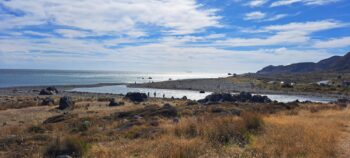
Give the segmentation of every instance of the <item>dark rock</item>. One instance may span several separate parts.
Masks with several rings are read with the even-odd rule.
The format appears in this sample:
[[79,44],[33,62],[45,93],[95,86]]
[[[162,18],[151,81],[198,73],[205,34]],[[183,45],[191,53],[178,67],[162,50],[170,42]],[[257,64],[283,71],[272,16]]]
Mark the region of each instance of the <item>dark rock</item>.
[[54,93],[52,93],[52,92],[45,89],[42,89],[39,94],[40,95],[54,95]]
[[251,93],[246,92],[242,92],[238,95],[235,95],[235,96],[239,102],[246,102],[253,99],[251,98],[253,97]]
[[129,101],[138,102],[142,102],[148,98],[146,94],[145,93],[133,92],[129,92],[125,97],[125,98],[131,100]]
[[262,103],[270,103],[273,101],[266,96],[254,95],[253,95],[250,93],[245,92],[241,92],[241,93],[236,95],[232,95],[228,93],[214,93],[205,97],[204,99],[197,101],[204,104],[213,104],[221,102],[243,102]]
[[48,87],[46,88],[41,90],[39,94],[40,95],[53,95],[58,93],[58,90],[54,87]]
[[132,111],[122,112],[118,112],[114,114],[112,114],[112,118],[117,119],[126,119],[124,118],[130,119],[134,119],[136,115],[137,116],[147,119],[150,117],[160,116],[165,117],[172,118],[170,117],[175,117],[178,115],[177,110],[177,109],[169,104],[165,104],[163,107],[159,107],[156,105],[149,105],[141,109],[139,109]]
[[58,93],[59,92],[57,88],[53,87],[47,87],[46,90],[56,93]]
[[202,90],[200,91],[198,92],[200,93],[204,93],[206,92]]
[[70,109],[74,108],[75,103],[72,99],[71,97],[65,96],[61,98],[60,97],[59,105],[58,109],[63,110],[68,108]]
[[53,99],[49,97],[45,98],[44,98],[41,103],[41,105],[45,106],[50,105],[54,105],[55,104],[54,99]]
[[110,101],[109,106],[120,106],[124,105],[124,102],[118,102],[113,99],[113,100]]
[[188,99],[187,96],[183,96],[182,99],[183,100],[187,100]]
[[345,98],[341,99],[338,99],[336,103],[338,106],[343,107],[345,108],[346,106],[347,108],[350,103],[350,100]]

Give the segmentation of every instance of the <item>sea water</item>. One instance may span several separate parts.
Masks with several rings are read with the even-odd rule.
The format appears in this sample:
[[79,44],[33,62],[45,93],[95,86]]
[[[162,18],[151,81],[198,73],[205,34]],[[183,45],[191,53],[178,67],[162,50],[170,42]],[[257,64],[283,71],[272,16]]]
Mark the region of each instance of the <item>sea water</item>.
[[120,71],[84,71],[62,70],[31,70],[9,69],[0,69],[0,88],[8,87],[29,86],[56,85],[82,85],[104,83],[139,83],[152,82],[181,79],[200,78],[216,78],[225,75],[221,74],[201,73],[150,73],[142,72]]

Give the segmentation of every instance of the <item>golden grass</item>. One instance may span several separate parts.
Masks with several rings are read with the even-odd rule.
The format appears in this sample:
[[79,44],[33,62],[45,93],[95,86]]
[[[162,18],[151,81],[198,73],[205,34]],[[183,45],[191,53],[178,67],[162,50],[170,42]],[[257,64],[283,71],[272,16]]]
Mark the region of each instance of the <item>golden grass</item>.
[[[0,157],[19,157],[24,155],[28,157],[42,157],[47,146],[59,136],[63,139],[72,136],[85,142],[90,148],[82,153],[87,157],[97,157],[101,158],[120,157],[171,158],[192,158],[201,157],[205,158],[226,157],[274,157],[278,158],[301,157],[336,157],[339,151],[338,145],[341,133],[345,126],[350,124],[350,111],[338,108],[334,105],[305,104],[292,110],[284,110],[272,115],[244,112],[249,110],[253,106],[224,104],[218,105],[225,111],[229,111],[233,105],[242,110],[241,116],[217,113],[212,113],[210,109],[201,105],[187,106],[185,101],[158,100],[154,99],[136,105],[127,101],[125,106],[117,107],[107,107],[108,102],[102,102],[82,100],[78,102],[76,108],[70,112],[74,118],[57,123],[43,125],[42,121],[49,117],[62,114],[52,109],[55,107],[35,107],[20,109],[11,109],[4,111],[0,111],[0,117],[10,123],[0,128],[0,143],[11,135],[15,135],[19,138],[23,138],[23,144],[9,143],[11,148],[0,152]],[[132,118],[114,119],[105,118],[116,112],[137,110],[151,104],[162,106],[167,101],[176,107],[180,115],[179,122],[169,118],[159,116],[137,119]],[[79,128],[84,121],[89,121],[89,126],[83,130],[71,130]],[[16,155],[17,151],[28,151],[32,152],[21,155]],[[130,123],[134,123],[131,127],[119,128]],[[268,107],[257,105],[263,109]],[[24,123],[17,122],[24,119]],[[41,141],[40,138],[47,138]],[[151,124],[154,120],[156,124]],[[89,104],[88,109],[85,107]]]
[[343,129],[340,125],[346,121],[350,121],[350,119],[345,117],[349,115],[349,111],[337,111],[329,110],[324,112],[314,113],[304,112],[296,116],[292,116],[280,115],[268,117],[264,119],[266,123],[265,131],[263,135],[256,137],[256,139],[252,146],[260,153],[262,153],[266,157],[280,157],[284,158],[295,157],[309,157],[314,158],[331,157],[335,157],[337,153],[337,140],[339,137],[339,132]]

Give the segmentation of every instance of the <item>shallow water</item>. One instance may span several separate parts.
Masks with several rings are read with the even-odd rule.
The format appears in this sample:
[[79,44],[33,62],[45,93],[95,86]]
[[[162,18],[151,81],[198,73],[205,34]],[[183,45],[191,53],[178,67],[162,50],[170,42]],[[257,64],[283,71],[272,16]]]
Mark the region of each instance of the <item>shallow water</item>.
[[[118,85],[114,86],[105,86],[101,87],[85,88],[76,88],[70,91],[85,92],[102,93],[121,94],[125,94],[129,92],[140,92],[148,94],[149,93],[151,97],[154,97],[154,93],[156,93],[156,97],[161,98],[163,97],[163,95],[167,98],[175,97],[176,98],[181,98],[185,96],[189,99],[193,100],[197,100],[205,98],[207,95],[211,94],[211,92],[201,93],[198,92],[200,91],[182,90],[175,90],[163,89],[141,88],[134,88],[128,87],[125,85]],[[296,100],[303,101],[308,101],[325,103],[337,100],[332,98],[313,97],[309,96],[293,95],[278,95],[266,94],[262,94],[260,95],[265,95],[269,97],[270,99],[275,100],[281,102],[291,102]]]

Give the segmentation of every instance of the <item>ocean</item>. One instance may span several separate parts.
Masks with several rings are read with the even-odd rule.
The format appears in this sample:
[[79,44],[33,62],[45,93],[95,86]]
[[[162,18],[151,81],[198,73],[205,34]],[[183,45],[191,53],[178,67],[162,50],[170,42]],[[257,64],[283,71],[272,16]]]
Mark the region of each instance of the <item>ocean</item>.
[[[117,71],[84,71],[62,70],[30,70],[8,69],[0,69],[0,88],[12,87],[27,86],[69,85],[83,85],[105,83],[141,83],[163,81],[169,80],[201,78],[217,78],[226,76],[226,74],[196,73],[153,73],[139,72]],[[140,92],[153,94],[156,93],[156,97],[163,97],[163,95],[167,98],[173,97],[178,98],[185,96],[189,99],[195,100],[202,99],[212,92],[200,93],[198,91],[182,90],[153,89],[149,88],[130,88],[123,85],[116,85],[114,86],[109,86],[78,88],[73,89],[70,91],[103,93],[124,94],[128,92]],[[326,98],[305,96],[285,95],[272,95],[264,94],[274,100],[282,102],[289,102],[297,99],[300,101],[328,102],[336,100],[333,98]]]
[[11,69],[0,69],[0,88],[9,87],[27,86],[58,85],[84,85],[88,84],[109,83],[140,83],[161,81],[165,81],[170,79],[174,80],[179,79],[204,78],[215,78],[225,76],[225,74],[201,73],[152,73],[142,72],[120,71],[86,71],[64,70],[33,70]]

